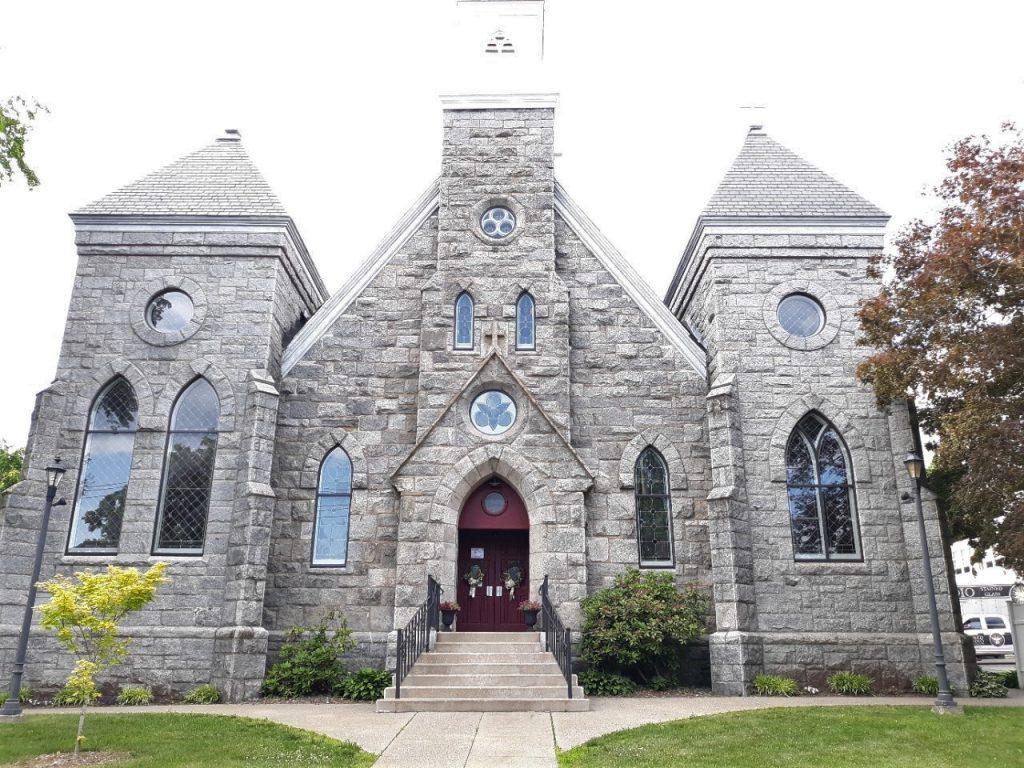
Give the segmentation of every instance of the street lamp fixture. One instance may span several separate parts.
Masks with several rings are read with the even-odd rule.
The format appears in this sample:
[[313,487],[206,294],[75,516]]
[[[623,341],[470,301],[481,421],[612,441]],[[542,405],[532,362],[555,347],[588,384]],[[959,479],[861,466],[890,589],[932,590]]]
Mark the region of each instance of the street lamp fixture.
[[10,685],[8,698],[0,710],[0,720],[20,717],[22,713],[20,702],[21,683],[24,671],[28,642],[37,590],[36,585],[39,579],[50,515],[58,487],[66,470],[59,457],[45,469],[47,485],[43,516],[38,534],[34,565],[29,587],[19,642],[17,648]]
[[919,452],[911,451],[905,456],[904,463],[908,473],[913,482],[915,504],[921,541],[926,590],[928,595],[931,627],[933,639],[938,693],[932,710],[938,713],[955,712],[959,710],[949,685],[939,623],[933,576],[921,496],[921,482],[924,472],[924,462]]

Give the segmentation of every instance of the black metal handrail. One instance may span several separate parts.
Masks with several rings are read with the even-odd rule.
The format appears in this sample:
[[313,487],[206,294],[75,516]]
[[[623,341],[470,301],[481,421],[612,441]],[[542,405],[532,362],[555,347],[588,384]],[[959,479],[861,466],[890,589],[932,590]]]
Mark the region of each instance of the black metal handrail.
[[564,627],[557,613],[548,596],[548,576],[545,575],[540,591],[542,606],[542,630],[544,635],[545,649],[553,654],[557,663],[565,678],[567,684],[568,698],[573,698],[571,633],[569,628]]
[[401,683],[424,650],[430,650],[431,630],[438,631],[440,624],[440,597],[443,590],[435,579],[428,575],[427,586],[427,599],[420,606],[405,627],[397,630],[396,670],[395,677],[395,699],[400,698]]

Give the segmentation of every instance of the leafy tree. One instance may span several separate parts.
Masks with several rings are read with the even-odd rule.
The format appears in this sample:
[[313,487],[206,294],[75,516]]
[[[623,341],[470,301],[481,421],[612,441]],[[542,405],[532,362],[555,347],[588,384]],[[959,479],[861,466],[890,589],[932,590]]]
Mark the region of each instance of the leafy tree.
[[13,450],[4,442],[0,441],[0,494],[21,480],[24,453],[24,449]]
[[119,623],[127,614],[139,610],[152,600],[158,587],[167,581],[164,575],[167,563],[156,563],[144,573],[134,568],[107,567],[106,571],[95,573],[77,573],[73,580],[61,575],[40,584],[40,588],[50,593],[51,599],[40,607],[43,628],[54,631],[58,640],[77,660],[63,691],[72,699],[82,703],[74,752],[78,756],[83,737],[86,708],[100,697],[100,692],[96,684],[96,676],[104,670],[121,662],[127,654],[129,640],[119,636]]
[[872,263],[871,274],[889,278],[878,296],[864,303],[859,312],[864,342],[877,350],[857,371],[862,380],[872,385],[881,406],[916,395],[920,402],[920,425],[931,436],[935,457],[931,479],[955,533],[973,538],[980,551],[995,545],[1009,565],[1024,571],[1024,135],[1012,125],[1005,124],[1000,142],[984,136],[965,138],[954,145],[947,161],[949,175],[935,191],[944,204],[936,222],[913,221],[895,239],[895,249]]
[[28,164],[26,157],[26,139],[34,121],[40,112],[47,111],[45,107],[34,101],[17,95],[0,102],[0,187],[13,181],[16,171],[20,171],[30,189],[37,186],[41,183],[36,173]]

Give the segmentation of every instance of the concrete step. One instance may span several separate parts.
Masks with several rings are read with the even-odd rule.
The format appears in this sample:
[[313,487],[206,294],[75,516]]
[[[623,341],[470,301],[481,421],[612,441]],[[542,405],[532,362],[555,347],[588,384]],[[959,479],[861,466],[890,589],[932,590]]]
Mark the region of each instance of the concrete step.
[[456,687],[472,686],[515,687],[548,686],[561,686],[564,690],[566,683],[560,672],[541,674],[461,674],[457,673],[433,674],[431,669],[423,673],[418,666],[403,680],[402,686],[443,686],[448,685]]
[[525,640],[529,639],[539,640],[540,633],[536,632],[442,632],[436,634],[438,642],[504,642]]
[[535,638],[522,641],[487,642],[477,641],[447,642],[440,642],[435,645],[432,652],[449,653],[524,653],[543,652],[543,648]]
[[419,658],[423,659],[430,658],[433,663],[459,664],[466,663],[540,663],[554,659],[551,654],[539,650],[518,652],[497,652],[493,653],[473,652],[449,652],[438,650],[427,652]]
[[[401,692],[403,698],[424,699],[557,699],[566,697],[567,689],[565,684],[550,686],[513,686],[507,687],[442,685],[436,686],[410,685],[403,681]],[[394,688],[390,687],[385,690],[384,699],[394,698]],[[582,690],[578,688],[573,691],[573,698],[584,698]]]
[[563,699],[525,698],[490,699],[482,698],[455,698],[451,699],[431,698],[406,698],[404,687],[402,699],[385,698],[377,701],[377,712],[420,712],[424,711],[445,712],[518,712],[529,711],[552,712],[575,712],[588,711],[590,707],[589,700],[583,698]]
[[501,675],[522,674],[527,675],[546,674],[556,674],[561,676],[561,672],[556,662],[548,654],[545,660],[537,662],[470,662],[460,663],[440,662],[436,661],[433,652],[421,656],[409,674],[419,674],[442,675],[446,674],[461,675]]

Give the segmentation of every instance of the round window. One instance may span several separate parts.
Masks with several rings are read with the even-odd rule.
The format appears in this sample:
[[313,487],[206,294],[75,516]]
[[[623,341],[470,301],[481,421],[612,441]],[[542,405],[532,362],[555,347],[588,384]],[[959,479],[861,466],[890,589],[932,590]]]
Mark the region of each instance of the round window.
[[815,335],[823,328],[825,321],[824,310],[817,300],[805,294],[792,294],[782,299],[778,306],[777,314],[780,325],[791,335],[801,337],[809,337]]
[[516,220],[512,211],[505,207],[498,206],[487,209],[482,216],[480,222],[481,230],[489,237],[493,239],[501,239],[511,234],[516,227]]
[[492,491],[485,496],[482,502],[483,509],[488,515],[497,516],[503,513],[507,505],[504,495],[496,491]]
[[515,403],[506,393],[496,390],[492,390],[481,393],[473,401],[471,407],[471,418],[474,425],[480,432],[489,435],[500,435],[507,431],[515,423],[517,412]]
[[149,326],[160,333],[171,333],[180,332],[188,326],[194,316],[194,305],[189,295],[180,290],[172,289],[158,294],[151,299],[146,308],[146,320]]

